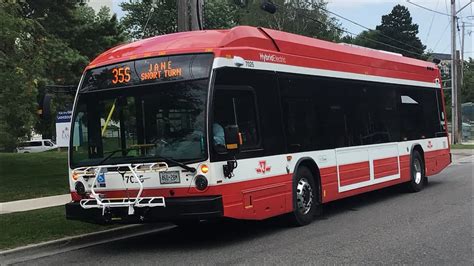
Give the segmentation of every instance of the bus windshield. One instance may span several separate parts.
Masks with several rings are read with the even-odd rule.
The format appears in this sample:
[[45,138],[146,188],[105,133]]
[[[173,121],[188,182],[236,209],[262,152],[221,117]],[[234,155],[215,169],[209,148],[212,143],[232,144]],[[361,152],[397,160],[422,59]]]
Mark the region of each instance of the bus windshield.
[[[111,164],[162,161],[163,157],[183,163],[199,162],[207,158],[205,123],[205,115],[207,95],[209,80],[207,72],[207,77],[187,80],[186,77],[179,80],[169,80],[165,82],[158,80],[153,83],[148,82],[138,86],[114,88],[107,87],[101,88],[93,84],[84,84],[79,92],[73,119],[70,149],[71,161],[71,167],[90,166],[101,164]],[[131,79],[140,73],[131,72]],[[98,82],[94,79],[95,84],[104,84]],[[137,78],[135,85],[141,80]]]

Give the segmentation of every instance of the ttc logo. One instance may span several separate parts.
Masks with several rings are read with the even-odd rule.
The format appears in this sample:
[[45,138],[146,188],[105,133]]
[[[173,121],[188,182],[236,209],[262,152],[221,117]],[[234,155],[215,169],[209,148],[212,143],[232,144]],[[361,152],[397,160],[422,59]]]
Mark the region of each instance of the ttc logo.
[[427,148],[429,149],[433,148],[433,145],[431,141],[428,141]]
[[260,174],[265,174],[266,172],[270,172],[271,168],[271,166],[268,166],[266,163],[266,161],[259,161],[259,166],[260,167],[256,168],[256,172]]

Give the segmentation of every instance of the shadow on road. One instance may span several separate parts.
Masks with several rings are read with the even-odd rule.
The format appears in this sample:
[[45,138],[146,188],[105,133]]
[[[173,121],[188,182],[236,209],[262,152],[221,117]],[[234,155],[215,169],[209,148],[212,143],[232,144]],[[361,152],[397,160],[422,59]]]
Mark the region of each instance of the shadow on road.
[[[393,200],[399,197],[403,197],[406,195],[411,193],[406,191],[405,184],[402,184],[389,187],[378,190],[339,200],[325,204],[323,210],[323,215],[318,219],[329,219],[333,216],[337,215],[342,214],[347,211],[357,211],[362,208],[369,206],[373,204],[383,204],[384,201]],[[421,193],[425,192],[436,187],[443,183],[439,181],[434,181],[430,180],[428,184]]]
[[[231,245],[235,245],[236,243],[279,233],[288,230],[292,230],[292,228],[286,225],[284,217],[276,217],[262,221],[244,221],[240,220],[226,219],[215,221],[204,222],[196,226],[184,227],[177,227],[164,231],[118,241],[103,246],[90,252],[96,252],[100,253],[109,252],[117,254],[122,252],[135,253],[158,251],[174,251],[211,249]],[[355,211],[374,204],[382,204],[386,201],[394,200],[399,197],[403,197],[408,195],[403,186],[399,185],[340,200],[324,205],[322,216],[313,222],[317,224],[319,219],[330,219],[335,216],[344,214],[349,211]],[[443,183],[436,181],[430,181],[429,185],[424,190],[429,190]]]

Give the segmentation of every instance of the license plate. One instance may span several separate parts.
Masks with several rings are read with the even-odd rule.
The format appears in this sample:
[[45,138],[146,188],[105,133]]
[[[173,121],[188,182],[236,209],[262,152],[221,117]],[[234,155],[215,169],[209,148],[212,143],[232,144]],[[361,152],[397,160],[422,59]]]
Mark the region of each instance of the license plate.
[[171,184],[180,183],[180,180],[179,171],[168,171],[166,172],[161,172],[159,173],[160,177],[160,184]]

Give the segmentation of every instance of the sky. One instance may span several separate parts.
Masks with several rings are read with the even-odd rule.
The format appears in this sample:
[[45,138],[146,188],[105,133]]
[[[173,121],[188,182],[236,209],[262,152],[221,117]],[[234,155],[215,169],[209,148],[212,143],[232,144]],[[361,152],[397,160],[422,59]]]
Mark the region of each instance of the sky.
[[[420,8],[404,0],[328,0],[328,9],[342,16],[357,22],[369,28],[373,29],[381,23],[381,16],[390,13],[393,7],[397,4],[401,4],[408,8],[413,19],[413,22],[419,25],[419,32],[418,36],[427,47],[427,49],[437,53],[451,53],[451,29],[449,21],[450,17]],[[442,13],[450,13],[450,0],[410,0],[411,2]],[[474,34],[467,34],[474,29],[473,27],[465,27],[465,58],[470,57],[474,57],[473,50],[473,38]],[[461,21],[465,21],[467,26],[468,23],[474,24],[473,7],[472,3],[460,12]],[[356,33],[360,32],[364,29],[345,20],[339,19],[343,27],[349,31]],[[472,0],[456,0],[457,10],[470,2]],[[457,44],[458,50],[460,46],[460,32],[458,32]]]
[[[396,4],[402,4],[408,8],[415,23],[419,25],[419,32],[418,36],[427,47],[427,49],[437,53],[451,53],[451,37],[449,22],[450,17],[417,7],[406,0],[326,0],[328,9],[337,14],[354,21],[367,27],[373,29],[380,24],[382,15],[388,14]],[[473,48],[473,41],[474,33],[472,33],[474,21],[474,10],[473,3],[459,13],[460,23],[463,21],[471,27],[465,27],[465,58],[470,57],[474,57]],[[411,2],[445,14],[450,12],[450,0],[410,0]],[[119,18],[124,15],[123,11],[119,8],[119,3],[127,0],[89,0],[89,4],[95,9],[99,9],[101,5],[105,5],[111,8],[112,12],[117,13]],[[357,34],[365,29],[345,20],[338,18],[342,26],[347,30]],[[459,9],[473,0],[456,0],[456,8]],[[457,32],[457,48],[460,49],[460,42],[461,32]]]

